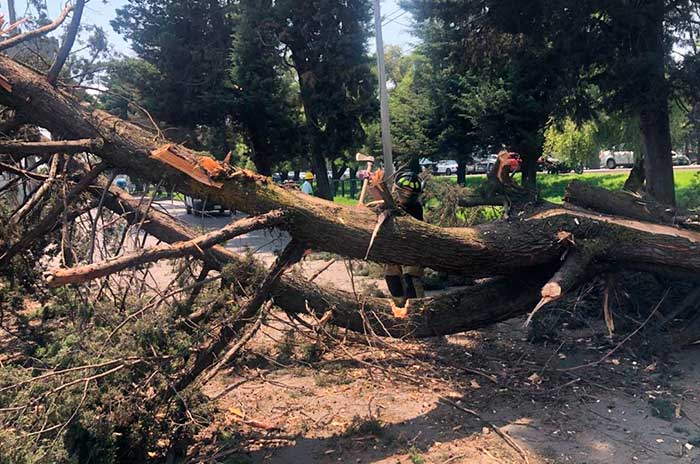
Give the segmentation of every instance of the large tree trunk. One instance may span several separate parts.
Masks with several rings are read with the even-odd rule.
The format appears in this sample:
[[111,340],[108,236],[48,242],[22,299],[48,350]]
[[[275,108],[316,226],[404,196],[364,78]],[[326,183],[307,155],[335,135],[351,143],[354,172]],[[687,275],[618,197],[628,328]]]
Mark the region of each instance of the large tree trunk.
[[460,185],[465,185],[466,181],[466,166],[467,164],[465,160],[461,159],[457,161],[457,184]]
[[645,7],[648,13],[646,17],[648,22],[642,33],[642,49],[640,58],[645,60],[650,65],[644,75],[647,84],[640,91],[645,97],[639,113],[641,130],[645,153],[645,169],[647,180],[647,192],[658,201],[671,206],[675,205],[675,192],[674,177],[671,150],[671,141],[668,102],[668,84],[665,74],[665,65],[666,53],[664,39],[664,14],[665,2],[661,0],[650,0]]
[[521,153],[522,158],[521,169],[522,181],[522,185],[532,191],[535,192],[537,188],[537,161],[538,155],[533,154]]
[[[391,319],[391,306],[385,301],[369,300],[377,309],[390,333],[445,333],[459,326],[461,330],[487,324],[526,311],[532,298],[537,298],[537,290],[559,267],[563,256],[573,250],[581,254],[594,266],[648,270],[700,280],[700,233],[671,226],[600,214],[591,211],[546,205],[533,213],[512,215],[512,220],[462,228],[440,228],[403,216],[392,215],[377,229],[377,214],[366,208],[349,208],[278,187],[266,178],[247,171],[230,168],[177,145],[169,144],[141,128],[100,111],[90,112],[69,96],[54,89],[38,74],[4,57],[0,57],[0,101],[30,117],[33,122],[67,138],[102,138],[103,146],[93,152],[114,167],[155,182],[164,180],[184,192],[207,197],[230,208],[258,214],[281,208],[287,218],[286,227],[292,237],[315,249],[336,252],[345,256],[364,259],[372,236],[376,236],[368,258],[380,262],[413,265],[418,264],[438,270],[455,272],[475,277],[514,276],[471,289],[464,294],[414,301],[407,319]],[[316,301],[320,308],[334,299],[326,292],[314,300],[314,290],[307,286],[296,301]],[[347,308],[345,322],[354,317],[357,325],[358,303],[349,297],[350,305],[337,304],[335,308]],[[436,314],[449,315],[441,329],[435,327]],[[291,300],[293,292],[277,295],[280,301]],[[501,193],[507,197],[513,193],[505,188]],[[566,278],[567,286],[578,279]],[[475,314],[463,314],[466,307]]]
[[333,197],[327,173],[327,168],[326,159],[320,148],[316,147],[321,141],[314,141],[314,145],[315,147],[313,155],[313,171],[315,175],[316,185],[315,195],[319,197],[328,200],[333,200]]

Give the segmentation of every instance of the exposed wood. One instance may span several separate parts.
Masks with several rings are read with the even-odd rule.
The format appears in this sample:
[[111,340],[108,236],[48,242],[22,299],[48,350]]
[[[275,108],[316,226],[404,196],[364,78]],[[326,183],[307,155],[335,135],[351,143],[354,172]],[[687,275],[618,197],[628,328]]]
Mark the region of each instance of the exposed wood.
[[64,65],[69,55],[77,36],[86,0],[77,0],[74,7],[72,18],[63,42],[54,62],[47,73],[47,80],[51,85],[55,85],[60,72]]
[[203,250],[211,247],[219,243],[255,230],[271,227],[280,226],[284,221],[284,213],[276,210],[259,216],[243,219],[233,222],[222,228],[205,234],[191,240],[167,244],[156,245],[154,247],[129,253],[101,262],[68,269],[57,269],[48,271],[45,275],[48,284],[55,287],[70,284],[79,284],[115,273],[125,269],[164,259],[171,259],[194,254],[203,255]]
[[64,21],[68,15],[73,9],[73,5],[67,5],[56,19],[52,22],[36,29],[10,37],[9,39],[0,42],[0,51],[5,50],[26,41],[46,34],[58,28]]
[[[541,297],[539,302],[529,315],[524,325],[529,324],[536,313],[544,306],[561,298],[565,293],[578,285],[583,280],[587,277],[591,260],[591,255],[579,249],[573,248],[566,255],[560,268],[542,288],[540,293]],[[563,239],[569,240],[572,238],[564,238]]]
[[0,141],[0,153],[11,154],[20,154],[33,155],[63,153],[69,154],[85,152],[93,152],[102,148],[103,144],[102,140],[98,139],[81,139],[79,140],[53,141],[29,142],[18,140]]

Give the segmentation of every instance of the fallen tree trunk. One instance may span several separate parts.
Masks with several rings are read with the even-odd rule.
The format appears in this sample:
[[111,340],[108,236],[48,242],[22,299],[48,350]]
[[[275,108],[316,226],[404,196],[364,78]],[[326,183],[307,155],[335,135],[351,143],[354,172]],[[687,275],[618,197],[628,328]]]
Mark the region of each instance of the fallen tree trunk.
[[[330,324],[356,331],[372,330],[379,335],[420,338],[457,333],[486,326],[527,312],[539,299],[541,286],[547,282],[548,270],[539,270],[524,278],[511,277],[485,282],[451,294],[417,300],[412,300],[408,319],[394,317],[392,306],[389,299],[361,296],[358,301],[354,294],[331,288],[319,286],[305,279],[285,273],[273,286],[272,293],[276,304],[285,311],[293,313],[305,313],[312,311],[319,319],[331,310]],[[148,209],[146,205],[117,187],[111,186],[104,200],[104,206],[133,223],[143,221],[143,230],[163,241],[169,243],[190,240],[197,236],[197,232],[185,224],[156,209]],[[218,245],[204,251],[205,265],[219,272],[227,263],[242,263],[242,257]],[[96,198],[101,194],[107,180],[102,178],[93,192]]]
[[[237,171],[180,146],[165,143],[155,135],[137,126],[100,111],[89,112],[69,95],[53,88],[41,76],[5,57],[0,57],[1,102],[31,116],[32,120],[65,138],[104,139],[104,146],[95,153],[111,165],[155,182],[163,179],[181,190],[251,214],[259,214],[282,208],[289,216],[289,233],[315,249],[329,251],[356,258],[364,258],[377,218],[370,210],[345,207],[278,187],[268,179],[246,171]],[[628,220],[559,208],[526,219],[495,223],[468,228],[439,228],[405,217],[392,218],[381,227],[368,258],[374,261],[409,265],[418,264],[438,270],[456,272],[475,277],[526,274],[532,267],[556,264],[570,245],[557,239],[563,230],[577,239],[600,239],[600,252],[607,262],[623,266],[638,264],[675,272],[700,273],[699,234],[682,235],[673,227],[656,226],[652,231],[645,223],[633,224]]]

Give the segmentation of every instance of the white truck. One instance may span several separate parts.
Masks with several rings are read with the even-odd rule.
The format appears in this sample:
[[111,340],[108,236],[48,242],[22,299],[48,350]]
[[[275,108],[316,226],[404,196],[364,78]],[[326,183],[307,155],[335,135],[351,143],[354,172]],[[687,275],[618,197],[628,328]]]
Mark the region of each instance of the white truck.
[[634,151],[624,151],[602,150],[599,153],[600,168],[614,169],[619,166],[626,167],[632,167],[634,163]]

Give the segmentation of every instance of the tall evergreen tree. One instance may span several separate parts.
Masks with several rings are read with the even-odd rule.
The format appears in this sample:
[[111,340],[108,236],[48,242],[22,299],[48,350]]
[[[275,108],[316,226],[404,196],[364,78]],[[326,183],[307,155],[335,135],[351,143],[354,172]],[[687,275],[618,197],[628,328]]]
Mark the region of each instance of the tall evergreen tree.
[[273,0],[241,0],[237,8],[236,29],[233,38],[231,74],[236,97],[231,108],[234,124],[242,131],[252,159],[259,173],[270,175],[273,165],[283,160],[290,159],[298,155],[301,149],[302,132],[299,126],[300,118],[297,101],[290,81],[292,78],[284,62],[276,33],[276,25],[273,19]]
[[158,105],[152,109],[156,117],[176,126],[191,127],[202,124],[220,127],[224,125],[228,105],[233,95],[233,90],[223,84],[229,80],[229,54],[232,30],[231,15],[226,12],[228,2],[217,0],[166,1],[156,0],[128,0],[127,4],[117,10],[117,17],[111,22],[115,31],[124,35],[137,55],[157,69],[160,79],[156,95],[150,95],[148,88],[141,89],[143,95]]
[[330,187],[327,176],[327,160],[352,152],[361,146],[365,135],[362,123],[374,117],[377,113],[376,84],[370,66],[371,60],[367,53],[367,44],[370,33],[371,10],[368,0],[278,0],[275,6],[277,14],[279,37],[286,48],[290,64],[296,70],[304,114],[308,145],[318,186],[317,192],[322,198],[332,199]]

